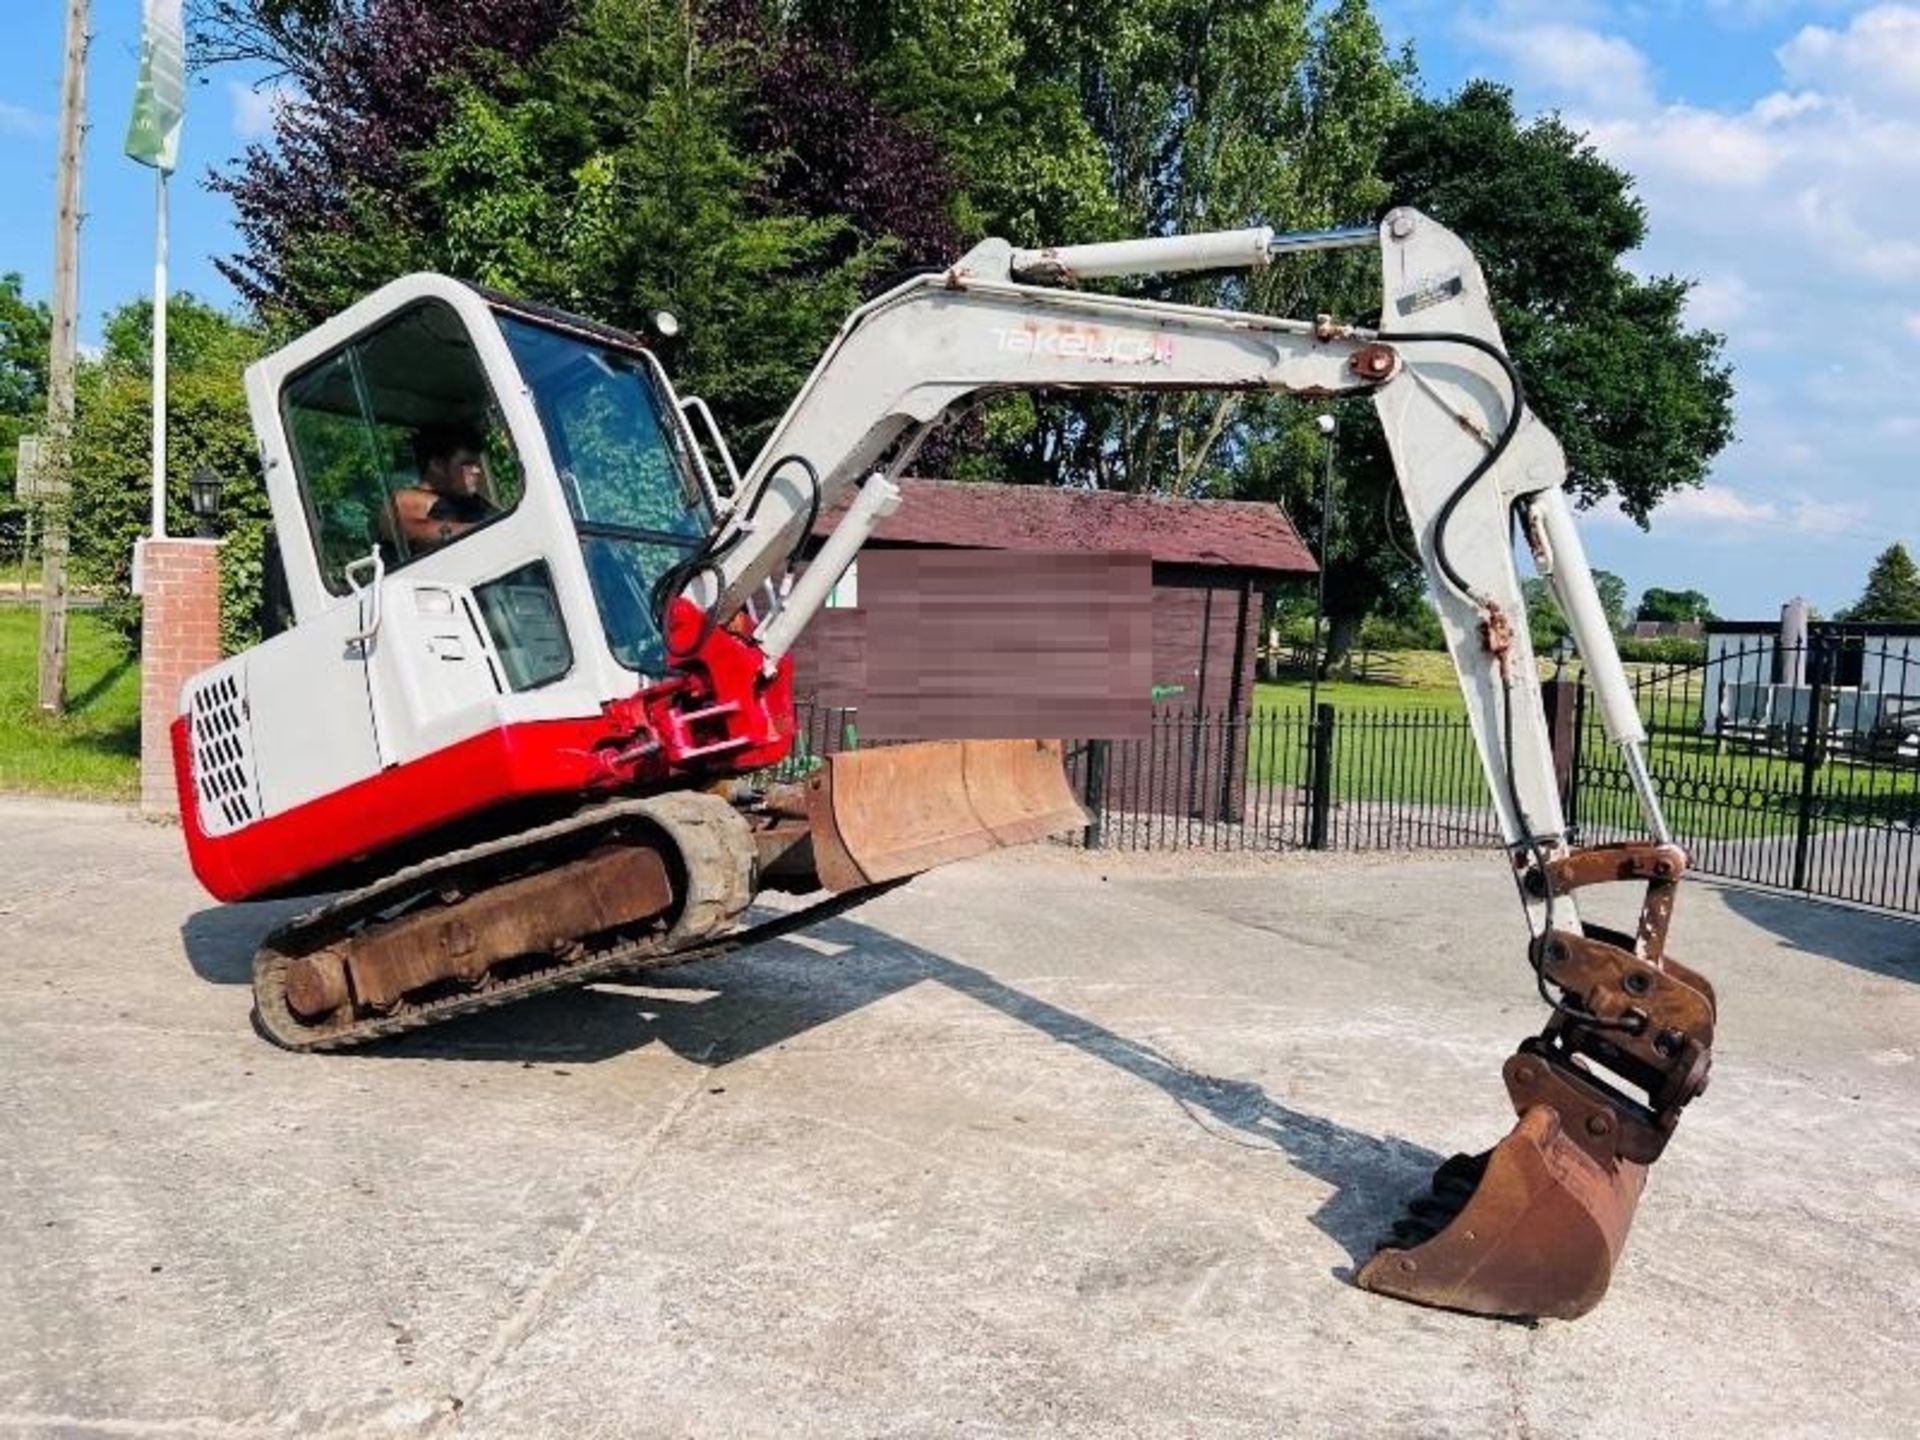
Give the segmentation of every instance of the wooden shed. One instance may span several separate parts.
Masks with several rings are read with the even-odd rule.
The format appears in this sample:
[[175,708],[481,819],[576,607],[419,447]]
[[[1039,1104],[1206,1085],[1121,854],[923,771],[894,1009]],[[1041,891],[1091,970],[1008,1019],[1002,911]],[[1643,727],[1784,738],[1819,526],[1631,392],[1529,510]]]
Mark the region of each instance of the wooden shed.
[[[867,548],[923,548],[1132,553],[1151,557],[1153,706],[1161,716],[1193,714],[1240,717],[1251,711],[1262,597],[1275,587],[1316,574],[1315,560],[1283,512],[1275,504],[1193,500],[1092,490],[909,478],[902,481],[903,503],[882,525]],[[795,652],[797,691],[804,698],[835,662],[827,647],[804,640]],[[1242,777],[1195,777],[1200,792],[1227,797],[1218,808],[1238,812]],[[834,530],[845,507],[822,515],[814,526],[814,545]],[[1127,797],[1114,795],[1109,802],[1123,806]]]

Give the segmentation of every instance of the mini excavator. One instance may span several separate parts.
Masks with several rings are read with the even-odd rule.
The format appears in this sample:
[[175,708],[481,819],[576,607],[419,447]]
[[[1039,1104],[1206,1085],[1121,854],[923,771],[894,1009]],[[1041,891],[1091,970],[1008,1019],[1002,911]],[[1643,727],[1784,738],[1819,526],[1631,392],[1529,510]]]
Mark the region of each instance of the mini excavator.
[[[796,780],[766,780],[795,742],[791,648],[900,494],[896,480],[932,427],[961,401],[1007,390],[1234,390],[1372,397],[1452,656],[1530,931],[1529,964],[1551,1017],[1504,1067],[1518,1124],[1491,1152],[1448,1160],[1357,1278],[1364,1288],[1424,1304],[1493,1315],[1578,1316],[1605,1292],[1651,1165],[1707,1079],[1716,1008],[1710,984],[1666,952],[1667,927],[1687,855],[1673,843],[1643,757],[1644,731],[1571,518],[1560,445],[1528,408],[1471,252],[1434,220],[1404,208],[1367,227],[1277,235],[1267,228],[1031,250],[988,239],[948,269],[911,278],[852,313],[753,462],[740,472],[703,401],[678,395],[651,350],[632,334],[433,274],[399,278],[250,368],[246,377],[294,624],[189,680],[171,734],[186,841],[196,875],[221,900],[330,895],[265,938],[255,960],[256,1025],[270,1041],[295,1050],[337,1050],[548,992],[711,956],[809,925],[935,866],[1083,824],[1052,740],[930,741],[835,755]],[[1566,617],[1645,813],[1646,840],[1581,848],[1566,833],[1515,562],[1515,526]],[[1167,303],[1077,288],[1082,280],[1283,263],[1292,253],[1374,246],[1382,262],[1381,329]],[[1633,934],[1582,921],[1578,893],[1603,881],[1646,887]],[[819,513],[847,501],[845,517],[802,571],[795,563]],[[758,924],[746,912],[768,889],[817,898]]]

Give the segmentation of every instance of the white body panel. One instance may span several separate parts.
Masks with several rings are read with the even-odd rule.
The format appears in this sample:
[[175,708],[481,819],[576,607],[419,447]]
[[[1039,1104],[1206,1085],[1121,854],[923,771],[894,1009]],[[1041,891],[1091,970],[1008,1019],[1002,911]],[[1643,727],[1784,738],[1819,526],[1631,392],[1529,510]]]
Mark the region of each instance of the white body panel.
[[[1528,833],[1558,843],[1565,829],[1519,577],[1514,566],[1509,513],[1516,498],[1558,488],[1565,476],[1564,456],[1553,436],[1529,411],[1502,459],[1456,506],[1444,541],[1454,568],[1472,582],[1474,594],[1462,594],[1441,570],[1434,526],[1447,499],[1489,452],[1511,415],[1511,390],[1497,360],[1456,342],[1407,340],[1408,333],[1454,332],[1502,346],[1481,269],[1457,237],[1427,219],[1398,211],[1382,226],[1385,334],[1408,361],[1403,376],[1376,392],[1375,403],[1393,455],[1397,478],[1477,738],[1484,774],[1509,843]],[[1504,667],[1488,653],[1484,631],[1487,602],[1497,605],[1509,622]],[[1511,788],[1506,774],[1509,753],[1514,776]]]
[[333,792],[379,771],[380,759],[367,685],[367,667],[359,644],[351,639],[363,626],[361,601],[349,599],[227,663],[244,665],[263,815],[274,815]]

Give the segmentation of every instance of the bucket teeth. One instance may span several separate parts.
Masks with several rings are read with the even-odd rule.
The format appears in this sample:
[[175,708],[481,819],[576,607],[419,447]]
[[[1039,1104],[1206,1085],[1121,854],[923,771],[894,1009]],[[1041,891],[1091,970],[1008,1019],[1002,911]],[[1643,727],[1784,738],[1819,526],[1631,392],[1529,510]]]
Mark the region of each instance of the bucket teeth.
[[1484,1153],[1476,1156],[1457,1153],[1436,1170],[1427,1192],[1413,1197],[1407,1204],[1407,1213],[1395,1220],[1391,1227],[1391,1240],[1382,1244],[1407,1250],[1425,1243],[1443,1231],[1466,1206],[1485,1171],[1488,1156]]
[[1484,1176],[1491,1152],[1482,1152],[1476,1155],[1456,1154],[1438,1167],[1430,1183],[1435,1196],[1457,1195],[1462,1205]]

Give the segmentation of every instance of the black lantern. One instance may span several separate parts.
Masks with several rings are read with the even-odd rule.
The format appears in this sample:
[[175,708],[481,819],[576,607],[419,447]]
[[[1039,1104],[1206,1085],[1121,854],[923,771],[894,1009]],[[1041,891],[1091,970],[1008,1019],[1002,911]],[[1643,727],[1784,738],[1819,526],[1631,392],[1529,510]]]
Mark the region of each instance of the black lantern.
[[215,537],[215,522],[218,516],[221,492],[224,483],[220,475],[210,467],[203,464],[195,468],[189,482],[190,504],[196,523],[196,532],[199,538],[210,539]]
[[1559,681],[1566,666],[1573,657],[1576,649],[1574,641],[1569,633],[1562,633],[1555,642],[1552,648],[1552,657],[1555,663],[1554,682]]

